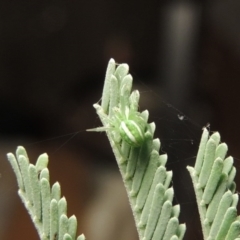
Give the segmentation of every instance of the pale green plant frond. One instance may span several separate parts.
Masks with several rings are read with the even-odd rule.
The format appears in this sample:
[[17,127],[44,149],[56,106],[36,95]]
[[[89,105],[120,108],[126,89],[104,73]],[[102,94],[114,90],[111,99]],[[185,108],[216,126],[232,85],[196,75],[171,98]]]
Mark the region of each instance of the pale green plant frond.
[[19,189],[18,193],[21,199],[29,213],[41,240],[86,240],[83,234],[76,238],[77,228],[77,220],[74,215],[69,218],[67,216],[67,203],[65,198],[61,196],[61,188],[59,183],[57,181],[51,188],[49,181],[50,177],[48,167],[47,169],[48,161],[48,155],[44,154],[40,155],[35,165],[30,163],[26,150],[22,147],[18,147],[16,151],[16,156],[8,152],[7,157],[13,169],[16,176]]
[[140,240],[182,239],[186,229],[185,224],[179,224],[178,218],[180,213],[180,206],[173,206],[173,199],[174,193],[173,189],[170,185],[172,180],[172,172],[166,170],[165,165],[167,161],[167,154],[159,155],[160,143],[159,139],[154,139],[155,123],[148,123],[149,111],[138,112],[138,106],[140,95],[138,91],[131,91],[132,87],[132,77],[129,73],[129,68],[127,64],[116,65],[115,61],[111,59],[108,64],[102,97],[101,104],[93,104],[103,125],[103,127],[88,130],[91,131],[106,131],[109,140],[112,148],[127,191],[130,203],[132,209]]
[[206,240],[233,240],[240,236],[240,219],[237,215],[237,211],[238,195],[235,191],[236,187],[234,180],[236,173],[236,169],[233,165],[233,160],[232,156],[226,157],[228,148],[225,143],[220,143],[220,135],[217,131],[210,136],[208,130],[205,128],[203,132],[196,161],[195,167],[187,167],[190,173],[193,183],[197,201],[204,238]]

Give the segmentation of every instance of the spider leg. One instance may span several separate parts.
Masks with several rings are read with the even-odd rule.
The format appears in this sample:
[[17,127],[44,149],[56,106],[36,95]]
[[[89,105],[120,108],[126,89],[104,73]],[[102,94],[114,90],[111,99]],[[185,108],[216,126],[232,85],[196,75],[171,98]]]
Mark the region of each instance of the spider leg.
[[85,131],[91,132],[96,131],[94,132],[99,132],[108,131],[106,130],[110,129],[110,127],[96,127],[98,128],[88,129]]

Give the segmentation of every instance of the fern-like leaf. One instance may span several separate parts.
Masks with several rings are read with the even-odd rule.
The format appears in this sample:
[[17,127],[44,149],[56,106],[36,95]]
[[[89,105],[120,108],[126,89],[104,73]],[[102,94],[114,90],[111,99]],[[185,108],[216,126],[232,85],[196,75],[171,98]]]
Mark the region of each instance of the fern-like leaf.
[[[64,197],[61,198],[61,190],[60,185],[57,181],[51,188],[49,181],[50,175],[47,167],[48,163],[48,158],[47,154],[40,155],[35,166],[30,163],[26,150],[22,147],[18,147],[16,153],[16,158],[13,153],[8,153],[7,157],[15,173],[19,188],[18,193],[21,199],[29,213],[41,240],[76,240],[77,224],[77,220],[74,215],[69,218],[67,216],[67,203]],[[78,236],[77,240],[85,240],[84,234]]]
[[[165,165],[167,161],[167,154],[159,155],[160,143],[159,139],[154,139],[155,123],[148,123],[148,111],[138,112],[138,104],[140,96],[138,91],[131,92],[132,84],[132,76],[128,73],[129,69],[128,64],[121,64],[117,66],[112,58],[108,65],[103,91],[101,105],[93,104],[104,126],[96,129],[91,129],[91,131],[100,131],[105,130],[109,140],[118,164],[128,195],[130,203],[132,209],[140,240],[182,239],[186,229],[185,224],[179,224],[178,218],[180,211],[180,207],[172,204],[174,193],[173,189],[170,185],[172,178],[172,172],[166,170]],[[120,119],[119,127],[113,122],[117,120],[115,115],[116,109],[124,114],[126,109],[130,109],[130,113],[132,120],[140,118],[144,120],[145,129],[144,133],[144,140],[139,146],[135,146],[134,138],[127,141],[122,135],[119,136],[118,131],[123,119]],[[134,141],[132,145],[130,141]],[[129,136],[132,136],[126,131]]]
[[209,137],[209,133],[206,127],[203,131],[196,162],[194,167],[187,167],[190,173],[193,183],[200,215],[203,234],[205,240],[233,240],[240,236],[240,224],[239,217],[237,217],[237,211],[238,195],[235,191],[236,186],[234,179],[236,173],[236,169],[233,165],[233,158],[230,156],[226,158],[228,148],[225,143],[220,143],[220,135],[217,131]]

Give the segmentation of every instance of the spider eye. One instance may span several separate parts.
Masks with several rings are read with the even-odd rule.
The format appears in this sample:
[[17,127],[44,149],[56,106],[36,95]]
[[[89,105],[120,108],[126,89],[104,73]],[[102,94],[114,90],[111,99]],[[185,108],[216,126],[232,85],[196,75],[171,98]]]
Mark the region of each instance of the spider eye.
[[144,141],[144,131],[143,127],[132,120],[127,120],[121,122],[119,130],[120,131],[120,135],[124,141],[125,141],[131,146],[136,147],[140,147]]

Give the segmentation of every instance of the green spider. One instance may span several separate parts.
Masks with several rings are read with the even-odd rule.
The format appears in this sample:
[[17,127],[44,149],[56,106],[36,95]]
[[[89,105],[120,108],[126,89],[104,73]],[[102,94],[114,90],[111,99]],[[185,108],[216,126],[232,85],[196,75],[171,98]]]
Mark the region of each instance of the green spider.
[[123,111],[116,107],[113,108],[113,113],[111,117],[106,115],[102,117],[107,121],[104,122],[107,122],[107,126],[88,130],[89,131],[99,131],[97,132],[111,130],[113,131],[113,135],[116,142],[121,142],[119,141],[123,140],[128,143],[131,147],[141,147],[144,142],[145,138],[144,134],[146,130],[147,126],[147,124],[139,112],[138,112],[134,110],[128,108],[130,107],[125,107]]

